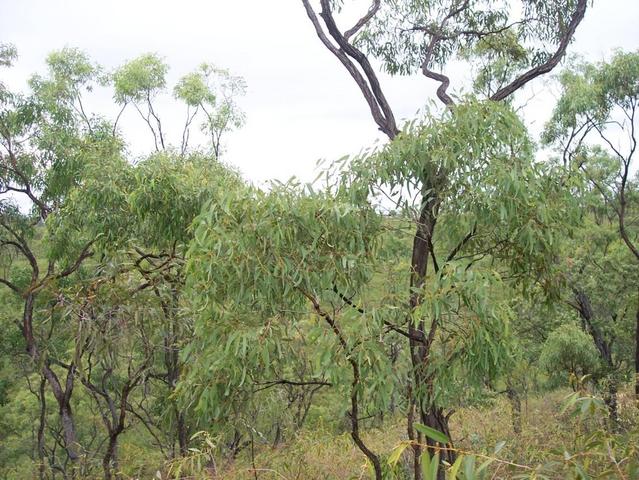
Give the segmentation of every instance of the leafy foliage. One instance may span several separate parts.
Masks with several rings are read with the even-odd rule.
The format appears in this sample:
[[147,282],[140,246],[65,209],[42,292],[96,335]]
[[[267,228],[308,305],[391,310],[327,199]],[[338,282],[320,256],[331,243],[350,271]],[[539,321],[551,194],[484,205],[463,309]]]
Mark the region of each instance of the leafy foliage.
[[[225,135],[246,121],[237,101],[246,91],[244,80],[206,62],[168,89],[166,62],[156,54],[144,54],[107,74],[81,50],[67,47],[48,56],[46,73],[32,76],[27,94],[0,88],[0,323],[5,332],[0,349],[0,433],[8,439],[0,452],[0,478],[239,478],[265,476],[398,479],[571,478],[634,478],[637,474],[637,409],[628,391],[636,337],[637,184],[631,165],[636,146],[634,117],[639,93],[637,53],[618,53],[608,62],[574,64],[559,77],[562,94],[542,140],[557,147],[563,161],[539,161],[533,138],[505,97],[560,59],[585,10],[584,1],[522,1],[517,19],[506,1],[377,1],[355,27],[342,35],[331,16],[343,3],[322,0],[320,19],[328,29],[329,40],[308,2],[303,2],[321,40],[332,49],[358,81],[377,123],[391,140],[354,158],[344,157],[323,170],[313,184],[274,182],[262,188],[246,183],[235,169],[220,162]],[[361,46],[393,73],[408,74],[418,69],[441,84],[438,94],[448,108],[429,111],[398,129]],[[447,78],[431,70],[462,58],[475,68],[475,90],[492,100],[446,96]],[[137,111],[151,134],[154,150],[132,161],[117,121],[127,108]],[[156,101],[169,90],[186,108],[186,118],[178,145],[165,130]],[[111,87],[121,112],[113,120],[86,110],[87,95]],[[571,375],[574,390],[560,409],[556,402],[565,373]],[[1,44],[0,66],[10,66],[17,54],[12,46]],[[191,125],[199,121],[207,142],[192,148]],[[613,127],[629,134],[626,144],[611,142]]]

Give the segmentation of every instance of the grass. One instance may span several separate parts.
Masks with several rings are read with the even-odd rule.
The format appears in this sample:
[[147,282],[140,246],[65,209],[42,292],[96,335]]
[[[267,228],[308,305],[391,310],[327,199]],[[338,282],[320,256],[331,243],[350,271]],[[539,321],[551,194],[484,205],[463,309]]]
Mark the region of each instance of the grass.
[[[568,413],[560,413],[563,400],[571,391],[560,390],[529,398],[522,402],[522,429],[520,434],[513,433],[510,403],[505,397],[497,397],[490,405],[483,407],[462,408],[451,418],[451,430],[456,449],[493,456],[496,443],[506,441],[505,445],[496,457],[503,460],[532,467],[549,461],[565,451],[571,454],[579,451],[584,435],[603,426],[604,418],[600,416],[586,422]],[[303,430],[284,444],[276,448],[256,447],[254,459],[251,463],[248,453],[234,462],[219,467],[219,478],[231,480],[297,480],[312,479],[341,480],[355,478],[369,478],[364,456],[354,445],[348,433],[337,435],[327,427],[321,425]],[[367,430],[364,436],[366,443],[375,451],[385,456],[402,440],[406,440],[405,425],[403,419],[397,418],[380,427]],[[621,430],[636,434],[639,424],[639,414],[629,390],[621,393],[619,400],[620,406]],[[521,469],[514,469],[505,464],[494,462],[489,478],[510,478],[517,473],[526,473]],[[410,462],[408,450],[403,455],[400,469],[408,470]],[[553,478],[568,478],[558,472]]]

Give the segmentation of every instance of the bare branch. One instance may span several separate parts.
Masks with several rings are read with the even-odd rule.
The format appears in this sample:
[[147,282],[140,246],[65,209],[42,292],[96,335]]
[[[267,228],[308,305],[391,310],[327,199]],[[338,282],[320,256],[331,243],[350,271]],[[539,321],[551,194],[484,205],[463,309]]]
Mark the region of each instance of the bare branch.
[[[315,12],[310,4],[310,0],[302,0],[305,10],[315,29],[318,36],[327,49],[337,57],[355,81],[369,106],[373,118],[380,130],[392,139],[399,133],[392,111],[382,91],[376,75],[369,61],[363,53],[348,42],[348,38],[340,32],[333,17],[330,5],[328,0],[321,0],[322,11],[320,13],[331,37],[338,45],[333,44],[324,31]],[[363,76],[353,61],[357,63],[364,73]]]
[[257,392],[262,391],[277,385],[305,386],[313,385],[322,386],[333,386],[333,384],[329,382],[319,380],[301,381],[293,381],[283,379],[271,381],[263,382],[259,382],[256,384],[261,386],[254,391]]
[[579,0],[570,22],[560,41],[558,48],[552,56],[544,63],[529,70],[504,87],[500,89],[490,97],[491,100],[500,101],[506,98],[537,77],[553,70],[562,59],[570,42],[571,41],[578,26],[583,19],[586,11],[588,0]]
[[381,0],[374,0],[368,11],[363,17],[359,19],[355,25],[350,29],[345,32],[343,36],[347,40],[356,33],[368,23],[375,15],[379,9],[381,5]]

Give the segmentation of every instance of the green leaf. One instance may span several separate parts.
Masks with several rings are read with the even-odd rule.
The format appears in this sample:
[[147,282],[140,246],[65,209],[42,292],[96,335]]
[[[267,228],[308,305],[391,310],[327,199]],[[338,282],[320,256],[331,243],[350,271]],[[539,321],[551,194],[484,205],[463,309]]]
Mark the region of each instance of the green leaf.
[[476,460],[474,456],[465,457],[463,462],[464,470],[464,474],[465,480],[473,480],[476,478],[475,471],[475,462]]
[[449,440],[447,436],[441,432],[437,430],[427,426],[419,423],[415,423],[414,426],[415,429],[426,436],[435,441],[444,444],[448,444]]
[[423,480],[435,480],[435,477],[432,477],[431,472],[432,474],[431,467],[431,458],[428,450],[425,450],[420,457],[421,467],[422,472]]
[[492,463],[493,463],[494,459],[491,458],[482,463],[478,469],[477,468],[477,473],[481,473],[483,471]]
[[401,456],[404,451],[411,443],[407,441],[404,441],[394,448],[388,458],[387,462],[389,466],[394,467],[398,462]]
[[453,464],[449,471],[449,474],[448,479],[451,480],[455,480],[457,479],[457,475],[462,463],[462,461],[464,457],[463,455],[459,455]]
[[430,476],[433,480],[437,480],[437,475],[440,463],[440,457],[439,452],[434,454],[432,460],[431,458],[430,472]]

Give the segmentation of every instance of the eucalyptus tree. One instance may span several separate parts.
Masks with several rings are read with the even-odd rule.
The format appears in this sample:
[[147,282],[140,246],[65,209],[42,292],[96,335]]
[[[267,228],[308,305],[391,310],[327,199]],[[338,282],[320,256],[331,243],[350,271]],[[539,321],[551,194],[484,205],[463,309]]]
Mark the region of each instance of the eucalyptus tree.
[[182,138],[181,152],[184,153],[187,147],[190,134],[189,127],[200,110],[204,114],[205,120],[201,126],[203,132],[210,136],[212,150],[216,158],[220,158],[222,151],[221,139],[226,134],[244,124],[245,116],[237,104],[237,97],[246,93],[246,84],[242,78],[231,74],[228,70],[219,68],[207,63],[202,63],[197,70],[181,78],[174,88],[174,94],[176,98],[182,100],[187,106],[187,119]]
[[[369,55],[381,62],[383,68],[389,73],[403,75],[419,73],[438,84],[437,97],[453,116],[460,115],[457,103],[448,91],[452,80],[443,69],[453,61],[466,61],[471,68],[476,59],[480,66],[475,82],[478,92],[488,92],[487,100],[493,102],[508,101],[509,97],[536,78],[551,71],[561,60],[587,8],[587,0],[540,2],[535,1],[501,2],[462,0],[425,1],[421,0],[390,1],[374,0],[369,9],[351,28],[341,29],[335,16],[346,3],[321,0],[319,15],[310,0],[301,1],[321,42],[341,62],[360,89],[379,129],[394,142],[400,131]],[[427,151],[415,163],[417,167],[391,178],[396,186],[412,185],[422,196],[417,202],[418,212],[414,217],[415,233],[411,258],[408,300],[413,310],[419,312],[425,299],[423,289],[427,282],[427,267],[430,262],[436,275],[440,267],[431,251],[435,249],[434,234],[445,227],[438,219],[440,209],[447,209],[446,198],[440,193],[441,185],[449,184],[448,177],[456,175],[455,166],[438,165],[439,158],[427,158]],[[414,387],[417,392],[430,382],[423,372],[429,370],[431,337],[436,333],[440,322],[436,319],[428,322],[414,317],[408,322],[409,346],[413,363]],[[447,418],[440,407],[430,405],[429,394],[416,398],[421,421],[431,427],[447,432]],[[475,142],[482,143],[482,138],[453,136],[450,140],[451,152],[463,141],[469,149]],[[472,223],[458,241],[463,248],[465,238],[472,239],[478,232]],[[421,477],[419,465],[420,446],[415,445],[415,478]],[[458,233],[453,229],[443,233],[450,239]],[[403,153],[399,145],[394,155],[399,159]],[[475,118],[480,124],[494,118]],[[387,176],[378,178],[381,184],[390,180]],[[483,187],[480,183],[472,185],[480,191]]]
[[[253,396],[269,385],[332,385],[349,398],[351,435],[359,447],[368,451],[359,434],[361,400],[382,402],[391,395],[381,395],[378,389],[371,389],[365,378],[384,390],[384,379],[393,374],[385,366],[388,359],[380,338],[384,325],[376,319],[367,319],[351,308],[338,308],[340,300],[332,287],[336,284],[357,291],[369,282],[377,264],[375,255],[381,232],[381,218],[374,210],[353,205],[342,195],[311,193],[294,184],[274,185],[270,192],[249,188],[226,192],[204,209],[195,223],[194,238],[189,251],[189,288],[198,317],[195,327],[195,341],[187,347],[193,360],[182,394],[186,401],[194,403],[196,412],[213,420],[229,417],[239,424]],[[287,376],[294,374],[287,365],[301,344],[312,350],[312,367],[305,378]],[[256,429],[256,422],[245,418],[250,429]],[[314,313],[319,321],[309,319]],[[386,382],[386,394],[391,383]]]
[[82,280],[64,290],[63,310],[66,318],[70,320],[76,332],[72,344],[76,375],[93,401],[93,405],[102,421],[106,434],[96,454],[101,455],[104,479],[122,478],[118,454],[121,434],[136,424],[135,420],[147,412],[144,407],[148,403],[146,382],[152,370],[153,362],[161,336],[154,333],[161,331],[159,309],[152,301],[153,293],[147,291],[135,275],[116,274],[99,271],[95,273],[88,271]]
[[[63,259],[47,258],[38,247],[44,224],[49,223],[64,201],[69,190],[75,185],[82,162],[89,158],[112,155],[120,147],[105,131],[104,125],[99,118],[89,117],[84,110],[81,95],[97,81],[98,69],[82,53],[73,48],[52,53],[47,59],[48,73],[46,77],[35,75],[30,82],[32,93],[26,96],[4,91],[1,99],[2,107],[0,114],[0,191],[5,195],[0,204],[1,247],[0,254],[5,258],[19,258],[21,267],[9,270],[9,276],[1,278],[0,282],[23,301],[23,311],[20,320],[16,322],[23,336],[27,353],[35,369],[41,373],[57,402],[68,457],[74,462],[81,455],[71,405],[71,398],[75,382],[75,363],[71,363],[61,371],[48,351],[47,334],[44,325],[45,316],[39,314],[46,302],[55,302],[56,285],[74,273],[92,253],[90,240],[80,245]],[[30,213],[23,213],[30,206]]]
[[[48,75],[34,75],[30,82],[32,93],[25,97],[2,87],[0,125],[2,151],[0,174],[3,273],[0,282],[25,304],[19,325],[32,363],[40,372],[56,398],[64,431],[64,445],[72,462],[96,453],[81,447],[72,411],[72,396],[79,378],[89,394],[96,394],[95,383],[88,380],[86,357],[100,364],[59,314],[51,315],[43,308],[48,304],[55,311],[72,304],[65,292],[73,274],[77,274],[99,247],[101,259],[93,259],[77,285],[86,285],[87,277],[103,278],[108,261],[122,267],[115,279],[136,277],[154,295],[157,316],[164,319],[153,326],[158,341],[150,364],[132,377],[127,395],[115,379],[94,396],[98,410],[119,398],[129,398],[126,418],[140,421],[171,456],[176,442],[183,454],[187,449],[190,428],[186,414],[171,396],[179,379],[183,361],[179,359],[179,349],[189,334],[189,319],[182,312],[181,290],[184,246],[189,242],[189,223],[212,193],[213,185],[231,188],[240,178],[208,155],[194,154],[184,144],[180,154],[174,153],[152,102],[163,92],[167,67],[155,56],[145,56],[124,66],[110,78],[79,50],[67,48],[53,53],[47,58]],[[117,129],[118,119],[112,124],[86,110],[85,94],[94,88],[107,86],[112,79],[115,90],[115,100],[125,107],[132,104],[144,116],[154,136],[156,149],[166,151],[132,167],[122,155],[123,142]],[[242,89],[242,80],[208,67],[202,80],[209,90],[208,97],[199,99],[210,115],[220,152],[220,136],[234,125],[239,125],[241,115],[233,100]],[[166,415],[147,415],[138,403],[139,386],[153,381],[165,385],[153,389],[153,400]],[[123,423],[111,416],[105,427],[114,453]],[[120,378],[125,367],[104,370],[108,379]],[[13,48],[2,48],[2,64],[8,63],[15,55]],[[104,467],[111,470],[115,456],[106,450]],[[221,124],[222,109],[233,119]],[[205,83],[222,79],[223,86]],[[74,317],[80,329],[82,315]],[[40,396],[43,410],[46,396]],[[125,345],[127,339],[123,336],[118,339]]]
[[154,54],[145,54],[127,62],[116,70],[112,75],[115,92],[114,100],[122,107],[113,125],[113,130],[115,134],[119,118],[127,106],[132,105],[145,122],[152,134],[156,152],[167,147],[161,121],[153,106],[153,102],[157,96],[166,86],[166,74],[169,66],[158,56]]
[[[525,128],[506,106],[471,101],[460,105],[441,119],[428,119],[425,124],[409,127],[378,153],[352,162],[345,174],[346,187],[370,198],[390,196],[402,207],[405,217],[420,226],[428,241],[423,262],[432,261],[433,274],[418,287],[413,286],[409,303],[404,301],[405,314],[396,325],[408,340],[413,381],[409,400],[423,423],[450,436],[447,407],[454,405],[464,394],[500,372],[509,355],[503,349],[508,342],[508,322],[511,315],[507,284],[526,286],[538,278],[550,295],[556,288],[552,265],[557,246],[554,230],[562,229],[572,215],[562,187],[554,178],[553,169],[534,162],[532,147]],[[411,410],[409,406],[409,438],[421,443],[419,432],[412,429]],[[423,208],[424,197],[433,204],[427,209]],[[411,264],[417,262],[414,246]]]
[[[575,195],[582,209],[579,227],[571,239],[566,239],[558,266],[566,277],[567,287],[563,296],[564,302],[577,317],[582,328],[590,337],[593,345],[598,353],[602,366],[593,378],[602,390],[607,405],[612,426],[617,427],[617,395],[618,385],[626,382],[632,370],[636,313],[636,283],[639,279],[634,257],[619,235],[616,215],[604,201],[599,191],[591,183],[581,195]],[[615,170],[616,161],[599,151],[598,160],[591,156],[587,162],[590,175],[596,175],[597,183],[602,184],[611,180]],[[636,189],[628,189],[629,198],[636,196]]]
[[[558,146],[565,166],[579,171],[590,185],[593,196],[599,197],[599,211],[591,211],[597,224],[610,223],[614,219],[619,238],[625,245],[632,259],[629,275],[624,271],[627,260],[612,266],[606,274],[616,271],[620,274],[618,284],[623,291],[636,287],[626,280],[636,275],[639,252],[637,233],[633,220],[628,217],[637,212],[636,182],[632,177],[633,162],[637,148],[636,125],[637,105],[639,101],[639,52],[617,52],[610,61],[595,64],[578,63],[560,75],[562,94],[545,131],[544,141]],[[592,317],[591,308],[587,305],[590,301],[579,285],[575,285],[575,300],[582,318]],[[639,399],[639,305],[636,305],[635,352],[636,394]],[[603,358],[609,363],[610,354],[596,328],[590,328],[593,339]],[[618,313],[619,309],[612,305],[609,311]],[[612,295],[609,302],[615,303],[618,297]]]
[[[275,185],[268,193],[253,189],[238,190],[205,207],[195,223],[194,237],[189,254],[190,289],[198,316],[191,350],[200,354],[191,366],[183,392],[201,414],[226,419],[248,402],[263,402],[256,394],[256,386],[288,380],[301,384],[328,384],[348,401],[348,415],[352,439],[367,457],[377,479],[382,477],[387,463],[363,441],[360,428],[362,418],[388,409],[396,389],[406,389],[405,378],[410,377],[408,401],[402,404],[407,415],[410,438],[418,445],[424,433],[432,440],[447,443],[450,436],[445,407],[480,390],[486,378],[495,377],[509,357],[508,338],[509,299],[499,293],[510,279],[523,283],[531,276],[545,276],[554,256],[553,228],[564,224],[568,210],[562,207],[565,192],[549,171],[532,160],[533,149],[524,126],[507,106],[470,100],[451,111],[412,126],[381,150],[357,159],[339,170],[321,194],[294,184]],[[428,300],[407,304],[403,295],[385,281],[396,266],[402,267],[403,274],[392,273],[399,283],[409,280],[403,260],[410,252],[409,217],[388,218],[381,214],[375,200],[387,186],[408,215],[421,212],[421,181],[432,174],[438,179],[436,216],[442,228],[427,251],[435,266],[435,275],[412,293]],[[307,347],[319,361],[305,378],[282,378],[294,338],[307,338]],[[392,360],[391,346],[399,336],[409,340],[411,347],[397,363]],[[313,314],[320,324],[308,321]]]
[[[144,426],[167,457],[174,457],[176,442],[179,454],[185,454],[196,422],[189,414],[189,409],[178,404],[174,393],[188,359],[180,358],[180,352],[191,335],[192,323],[186,301],[183,297],[185,250],[192,237],[190,223],[205,203],[216,197],[218,190],[231,190],[242,184],[238,174],[209,156],[198,153],[186,155],[160,152],[132,165],[122,158],[90,163],[86,166],[81,184],[70,195],[65,208],[58,217],[56,239],[76,238],[81,244],[87,238],[96,238],[94,249],[102,255],[94,276],[99,279],[136,284],[130,287],[132,297],[129,309],[152,310],[153,314],[145,314],[154,321],[136,322],[141,340],[148,339],[149,357],[137,379],[150,394],[144,399],[127,401],[126,409]],[[116,330],[113,345],[129,343],[129,333]],[[52,249],[61,253],[74,246],[66,241],[52,243]],[[86,363],[78,375],[88,376]],[[87,388],[93,392],[92,384],[86,383]],[[102,388],[105,394],[115,394]]]
[[11,66],[13,61],[17,58],[17,51],[14,45],[5,43],[1,43],[0,46],[0,66],[6,67]]
[[[245,117],[237,103],[237,98],[246,93],[246,85],[243,78],[231,74],[228,70],[216,67],[208,63],[202,63],[196,70],[182,77],[173,88],[174,98],[187,104],[186,118],[182,133],[179,152],[183,155],[187,154],[193,121],[202,117],[201,130],[210,141],[206,142],[217,159],[222,155],[222,138],[231,131],[243,125]],[[156,151],[166,150],[171,146],[156,106],[158,97],[165,92],[167,85],[166,76],[169,68],[163,59],[156,54],[147,53],[131,60],[116,69],[112,76],[115,93],[114,100],[122,107],[114,123],[113,131],[116,132],[118,121],[128,105],[132,105],[148,127],[152,135]]]
[[539,360],[540,364],[547,372],[553,381],[560,382],[567,373],[569,377],[571,385],[575,388],[579,379],[585,376],[596,376],[601,367],[598,354],[589,336],[579,327],[573,324],[565,324],[550,333],[543,346]]

